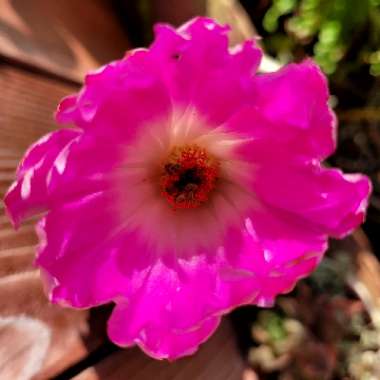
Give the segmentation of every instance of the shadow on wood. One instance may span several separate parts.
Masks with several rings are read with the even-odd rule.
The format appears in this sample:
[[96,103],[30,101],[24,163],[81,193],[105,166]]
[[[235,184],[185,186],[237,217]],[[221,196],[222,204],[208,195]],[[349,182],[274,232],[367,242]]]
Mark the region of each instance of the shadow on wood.
[[153,360],[147,356],[138,348],[124,349],[115,353],[104,360],[97,365],[87,369],[73,379],[77,380],[119,380],[123,379],[134,380],[144,380],[148,379],[163,380],[240,380],[243,372],[243,361],[237,349],[234,334],[229,323],[226,319],[218,329],[216,333],[205,343],[201,347],[195,355],[173,362]]
[[4,56],[42,69],[54,74],[74,81],[81,82],[86,72],[114,59],[121,58],[124,52],[130,48],[128,40],[113,14],[109,1],[101,0],[84,0],[80,1],[70,0],[35,0],[31,1],[17,0],[0,0],[0,54]]

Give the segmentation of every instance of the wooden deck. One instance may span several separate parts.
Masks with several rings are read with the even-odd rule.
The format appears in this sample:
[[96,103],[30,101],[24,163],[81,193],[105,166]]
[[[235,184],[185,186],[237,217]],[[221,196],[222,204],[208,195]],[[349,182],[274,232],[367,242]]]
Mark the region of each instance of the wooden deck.
[[[227,321],[223,323],[214,337],[207,342],[195,356],[173,363],[152,361],[137,349],[119,350],[106,339],[105,324],[110,308],[106,307],[96,309],[90,312],[65,309],[49,304],[44,295],[38,272],[33,266],[34,249],[36,238],[32,221],[23,226],[15,233],[5,215],[2,203],[0,203],[0,380],[48,379],[105,380],[140,380],[154,378],[158,380],[186,380],[205,379],[237,380],[241,378],[243,364],[235,345],[235,338]],[[111,60],[121,57],[131,45],[108,0],[0,0],[0,199],[12,181],[17,163],[26,148],[39,137],[56,128],[52,116],[58,102],[63,97],[78,90],[85,72]]]

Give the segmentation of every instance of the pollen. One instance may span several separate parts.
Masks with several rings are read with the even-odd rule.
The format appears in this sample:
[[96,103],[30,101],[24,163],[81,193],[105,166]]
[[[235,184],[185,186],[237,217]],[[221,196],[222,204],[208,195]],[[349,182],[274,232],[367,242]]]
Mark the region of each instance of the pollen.
[[208,201],[211,194],[215,188],[219,172],[219,163],[217,159],[203,148],[193,144],[174,148],[169,155],[167,159],[163,164],[160,179],[160,191],[163,196],[174,209],[187,209],[196,208]]

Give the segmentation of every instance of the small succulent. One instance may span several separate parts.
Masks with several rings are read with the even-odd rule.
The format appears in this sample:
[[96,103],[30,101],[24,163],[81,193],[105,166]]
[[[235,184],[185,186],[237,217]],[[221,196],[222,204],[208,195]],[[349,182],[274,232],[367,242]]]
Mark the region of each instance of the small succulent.
[[253,368],[264,376],[268,373],[277,373],[279,380],[331,380],[336,379],[359,380],[375,380],[380,378],[380,328],[373,325],[361,300],[354,298],[347,291],[345,274],[350,273],[350,263],[343,251],[334,256],[329,257],[309,279],[299,283],[292,295],[280,298],[276,309],[260,311],[251,329],[252,338],[256,345],[250,350],[248,359]]

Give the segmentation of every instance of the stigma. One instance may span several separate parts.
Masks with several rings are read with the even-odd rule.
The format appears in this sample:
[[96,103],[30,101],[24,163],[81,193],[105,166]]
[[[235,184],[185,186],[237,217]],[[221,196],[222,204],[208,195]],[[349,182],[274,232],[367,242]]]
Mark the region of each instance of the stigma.
[[207,202],[217,183],[219,172],[219,163],[217,159],[203,148],[195,144],[191,144],[173,148],[171,152],[161,167],[160,184],[160,191],[162,195],[174,209],[191,209],[196,208]]

